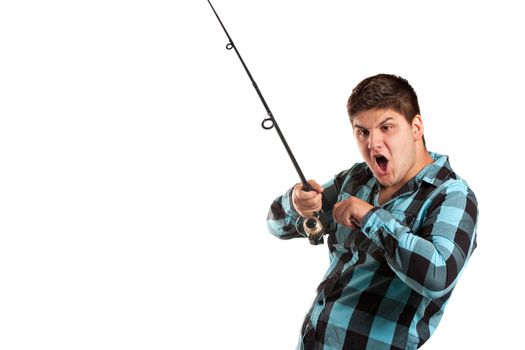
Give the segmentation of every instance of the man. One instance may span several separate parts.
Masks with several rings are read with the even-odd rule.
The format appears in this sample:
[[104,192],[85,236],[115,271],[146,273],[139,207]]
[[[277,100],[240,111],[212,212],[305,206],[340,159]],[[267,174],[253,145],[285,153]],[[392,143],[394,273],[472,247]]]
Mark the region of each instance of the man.
[[347,105],[354,136],[364,161],[340,173],[322,187],[310,179],[313,191],[304,192],[300,183],[275,200],[268,215],[268,226],[273,234],[283,239],[306,236],[301,224],[304,219],[321,210],[328,223],[337,225],[335,230],[328,235],[328,242],[331,262],[313,305],[305,319],[298,349],[349,349],[354,350],[415,349],[423,345],[433,333],[441,318],[446,304],[457,281],[476,245],[477,202],[474,194],[463,180],[453,172],[446,156],[426,151],[423,123],[415,91],[405,79],[394,75],[380,74],[364,80],[354,88]]

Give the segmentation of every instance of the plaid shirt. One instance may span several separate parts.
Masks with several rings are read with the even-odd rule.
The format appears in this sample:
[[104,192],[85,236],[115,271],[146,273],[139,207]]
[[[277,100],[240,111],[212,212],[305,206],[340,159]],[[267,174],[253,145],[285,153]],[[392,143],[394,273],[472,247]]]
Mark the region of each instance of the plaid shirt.
[[[415,349],[424,344],[436,329],[452,291],[476,244],[477,202],[473,192],[451,169],[447,156],[431,153],[434,162],[423,169],[386,203],[379,206],[378,199],[380,186],[364,162],[340,173],[324,186],[323,209],[328,219],[333,221],[331,213],[334,204],[351,196],[360,198],[375,206],[363,217],[361,229],[355,230],[340,225],[328,237],[330,264],[315,300],[303,323],[298,349],[350,349],[354,350]],[[291,205],[291,189],[274,201],[268,214],[268,225],[271,232],[279,238],[286,239],[305,236],[302,226],[302,219]]]

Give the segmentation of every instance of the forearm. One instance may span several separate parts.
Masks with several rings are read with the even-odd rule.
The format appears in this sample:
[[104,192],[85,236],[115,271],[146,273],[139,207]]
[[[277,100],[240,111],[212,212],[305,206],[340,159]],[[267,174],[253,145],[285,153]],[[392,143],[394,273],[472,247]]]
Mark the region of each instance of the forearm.
[[[271,233],[277,237],[283,239],[289,239],[299,237],[306,237],[302,224],[304,219],[299,214],[292,204],[292,195],[293,187],[283,195],[274,200],[269,210],[267,218],[267,224]],[[324,213],[324,220],[326,220],[326,224],[331,225],[333,221],[332,214],[333,205],[337,202],[338,195],[342,184],[349,170],[344,170],[322,186],[323,190],[322,203],[322,210]]]
[[429,214],[417,232],[413,232],[411,228],[398,220],[387,210],[379,208],[374,208],[363,218],[361,231],[379,247],[383,250],[386,261],[400,279],[420,294],[432,298],[443,296],[453,288],[474,247],[477,211],[469,208],[476,208],[475,197],[452,191],[447,193],[446,200]]

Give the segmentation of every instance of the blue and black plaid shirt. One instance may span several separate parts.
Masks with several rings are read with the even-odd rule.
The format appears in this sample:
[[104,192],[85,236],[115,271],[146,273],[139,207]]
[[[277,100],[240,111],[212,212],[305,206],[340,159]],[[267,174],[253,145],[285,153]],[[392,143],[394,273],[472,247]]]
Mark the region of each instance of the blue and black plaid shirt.
[[[453,172],[446,156],[430,153],[435,161],[423,169],[386,203],[379,206],[378,199],[380,186],[364,162],[340,173],[324,186],[323,210],[333,222],[331,211],[334,204],[351,196],[359,197],[375,207],[363,218],[361,229],[355,230],[340,225],[328,237],[330,264],[312,307],[305,318],[298,349],[349,349],[353,350],[416,349],[425,343],[436,329],[452,291],[476,244],[477,202],[475,196],[466,183]],[[279,238],[286,239],[306,236],[302,230],[302,219],[291,205],[291,190],[275,200],[270,209],[267,222],[271,232]]]

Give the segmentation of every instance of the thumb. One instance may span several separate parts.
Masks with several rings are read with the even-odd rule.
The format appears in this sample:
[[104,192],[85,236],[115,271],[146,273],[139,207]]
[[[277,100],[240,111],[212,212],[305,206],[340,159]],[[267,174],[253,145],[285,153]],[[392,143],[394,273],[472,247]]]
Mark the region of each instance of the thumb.
[[324,190],[322,186],[318,184],[315,180],[311,179],[312,180],[308,180],[308,182],[314,191],[318,193],[322,193]]

